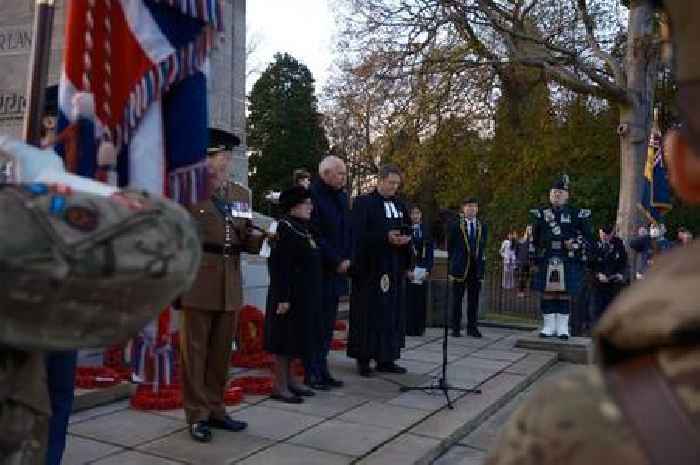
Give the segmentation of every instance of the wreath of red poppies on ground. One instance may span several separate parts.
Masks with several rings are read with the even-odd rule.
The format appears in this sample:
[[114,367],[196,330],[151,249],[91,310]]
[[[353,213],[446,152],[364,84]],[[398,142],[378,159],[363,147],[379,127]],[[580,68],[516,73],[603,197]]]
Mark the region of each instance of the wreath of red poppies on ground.
[[135,409],[140,410],[174,410],[182,407],[182,393],[179,385],[160,385],[157,391],[153,391],[153,385],[142,384],[138,386],[136,391],[130,400],[130,406]]
[[244,394],[255,395],[270,395],[273,390],[273,381],[271,377],[263,376],[246,376],[238,378],[232,380],[230,386],[233,387],[237,387],[241,388]]
[[243,388],[239,386],[230,386],[224,393],[224,403],[229,406],[239,404],[243,400],[244,394]]
[[106,367],[76,367],[75,386],[82,389],[94,389],[107,387],[116,385],[121,382],[120,374],[113,369]]

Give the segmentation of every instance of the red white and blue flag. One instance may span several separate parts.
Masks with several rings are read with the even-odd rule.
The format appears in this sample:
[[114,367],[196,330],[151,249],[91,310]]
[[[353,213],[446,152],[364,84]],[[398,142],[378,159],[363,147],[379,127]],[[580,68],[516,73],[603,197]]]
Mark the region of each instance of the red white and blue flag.
[[[64,63],[59,89],[59,152],[64,156],[68,170],[89,178],[110,179],[118,185],[168,196],[183,204],[192,204],[207,197],[205,161],[208,138],[207,83],[207,58],[223,26],[220,0],[73,0],[68,2]],[[170,310],[166,309],[136,340],[135,370],[138,375],[151,361],[154,373],[151,380],[155,389],[172,381],[173,355],[171,348]]]
[[[64,64],[59,93],[59,131],[81,120],[89,119],[93,130],[79,130],[79,150],[64,154],[69,169],[83,176],[95,177],[100,169],[98,158],[99,147],[107,141],[116,148],[116,169],[118,185],[167,195],[184,204],[195,202],[206,197],[207,98],[205,73],[208,55],[222,27],[221,5],[218,0],[75,0],[68,3]],[[78,97],[89,95],[91,102],[88,106]]]

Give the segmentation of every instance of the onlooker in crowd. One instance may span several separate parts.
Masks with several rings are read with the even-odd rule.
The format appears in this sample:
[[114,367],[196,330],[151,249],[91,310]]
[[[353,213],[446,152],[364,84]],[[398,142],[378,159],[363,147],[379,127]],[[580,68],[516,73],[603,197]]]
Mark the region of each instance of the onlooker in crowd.
[[594,324],[599,320],[605,311],[624,285],[627,265],[627,255],[623,241],[615,235],[615,229],[613,225],[606,225],[599,230],[599,239],[594,246],[592,261],[590,265],[593,274],[594,284],[593,288],[594,294],[593,316],[592,320]]
[[199,271],[191,289],[182,296],[181,356],[183,401],[186,418],[193,439],[200,442],[209,442],[212,438],[210,427],[232,431],[244,430],[247,424],[232,419],[226,412],[224,401],[224,393],[229,372],[230,356],[236,316],[242,304],[242,281],[240,263],[240,252],[258,253],[264,237],[251,229],[249,219],[232,217],[231,206],[234,202],[251,204],[250,192],[241,185],[229,181],[230,166],[233,147],[239,144],[239,140],[235,135],[219,130],[210,130],[210,147],[207,160],[211,198],[191,206],[190,211],[199,228],[202,241],[203,255]]
[[639,254],[636,275],[636,279],[642,279],[648,269],[659,255],[672,248],[672,244],[669,240],[665,238],[666,229],[664,224],[652,223],[648,228],[644,227],[640,227],[638,236],[630,240],[630,248],[634,250]]
[[311,227],[310,220],[313,207],[310,191],[299,184],[281,194],[279,200],[280,207],[284,213],[279,222],[275,240],[268,262],[270,279],[265,316],[265,349],[275,355],[275,388],[271,398],[288,403],[303,403],[302,396],[313,396],[314,392],[298,385],[290,372],[290,364],[292,357],[307,360],[317,353],[323,342],[321,338],[322,268],[321,253]]
[[[562,378],[547,383],[531,395],[506,424],[502,438],[494,446],[486,465],[624,464],[629,465],[700,463],[700,399],[697,394],[700,383],[698,356],[700,349],[700,298],[699,277],[700,244],[696,242],[686,248],[674,250],[659,258],[642,282],[634,284],[614,301],[596,327],[597,365],[572,371]],[[700,203],[700,67],[697,50],[700,39],[700,11],[696,0],[656,0],[656,4],[665,8],[673,37],[679,99],[677,104],[684,126],[678,131],[669,131],[665,141],[665,155],[674,191],[686,202]]]
[[502,275],[502,289],[513,289],[515,286],[515,269],[517,260],[515,246],[515,242],[517,239],[517,233],[510,232],[507,237],[502,243],[500,249],[500,254],[502,258],[502,264],[503,268]]
[[677,233],[677,245],[682,246],[687,246],[691,244],[693,240],[693,235],[688,229],[684,227],[679,227]]
[[323,260],[322,289],[322,300],[320,318],[322,343],[318,351],[305,364],[307,384],[314,388],[323,390],[332,387],[341,387],[344,383],[332,376],[329,370],[327,360],[332,340],[340,297],[349,294],[347,274],[351,264],[350,258],[351,250],[349,199],[344,190],[347,172],[345,164],[339,157],[328,156],[319,163],[319,177],[312,182],[310,189],[314,207],[310,221],[318,234],[318,243]]
[[467,293],[467,335],[478,338],[482,337],[477,326],[478,318],[479,296],[485,272],[485,251],[488,234],[488,227],[477,218],[478,210],[478,202],[476,198],[468,198],[463,202],[462,209],[463,216],[451,225],[448,236],[448,256],[449,260],[448,269],[449,279],[452,284],[453,299],[452,314],[452,336],[461,338],[462,305],[465,289]]
[[432,238],[427,228],[422,222],[422,211],[418,205],[413,205],[410,209],[410,216],[412,224],[412,236],[411,245],[413,253],[413,269],[409,271],[407,278],[406,293],[406,336],[421,336],[425,333],[427,305],[427,289],[429,276],[433,265],[434,248]]
[[534,251],[534,248],[532,244],[532,227],[528,225],[523,234],[518,240],[516,244],[516,267],[518,282],[518,297],[524,297],[527,288],[530,271],[531,256]]
[[312,177],[310,172],[303,168],[294,170],[293,178],[293,185],[299,185],[305,188],[310,188],[311,182]]
[[395,165],[384,165],[380,170],[376,189],[370,193],[355,198],[352,211],[352,290],[350,306],[350,322],[347,355],[356,359],[360,376],[371,377],[370,359],[377,362],[376,371],[392,373],[405,373],[406,369],[396,364],[405,341],[404,282],[410,263],[410,247],[411,235],[407,211],[404,205],[396,196],[401,183],[401,173]]

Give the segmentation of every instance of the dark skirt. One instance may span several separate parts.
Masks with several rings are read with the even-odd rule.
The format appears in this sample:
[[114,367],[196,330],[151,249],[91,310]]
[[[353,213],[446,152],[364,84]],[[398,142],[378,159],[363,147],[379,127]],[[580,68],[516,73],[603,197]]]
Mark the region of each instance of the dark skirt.
[[407,281],[406,288],[406,336],[423,336],[425,332],[427,311],[427,283],[420,284],[414,284]]

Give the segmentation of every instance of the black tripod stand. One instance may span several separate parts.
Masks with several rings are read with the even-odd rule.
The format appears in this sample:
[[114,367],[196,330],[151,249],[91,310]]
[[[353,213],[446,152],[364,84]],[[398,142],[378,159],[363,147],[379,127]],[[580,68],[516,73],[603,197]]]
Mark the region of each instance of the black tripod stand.
[[454,409],[451,399],[449,395],[449,391],[453,391],[465,393],[477,394],[481,394],[482,390],[450,386],[447,381],[447,367],[448,329],[448,319],[451,293],[450,291],[451,285],[449,278],[446,284],[445,303],[443,310],[443,324],[444,330],[443,334],[442,357],[441,377],[432,386],[404,386],[400,387],[400,392],[419,391],[429,392],[432,391],[442,391],[446,399],[447,405],[449,409]]

